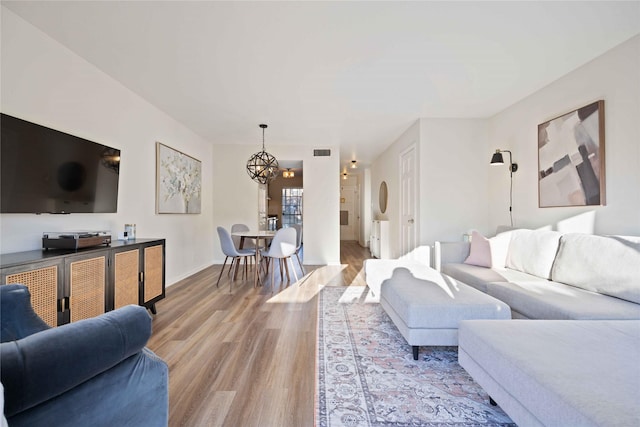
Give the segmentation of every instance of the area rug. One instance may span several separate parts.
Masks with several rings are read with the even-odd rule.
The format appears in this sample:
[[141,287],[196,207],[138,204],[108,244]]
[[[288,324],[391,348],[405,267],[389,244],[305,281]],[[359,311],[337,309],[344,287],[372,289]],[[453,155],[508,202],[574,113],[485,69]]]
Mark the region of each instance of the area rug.
[[414,362],[411,348],[379,304],[367,302],[367,287],[324,287],[319,295],[318,318],[316,400],[316,426],[516,426],[501,409],[490,405],[488,396],[457,362],[457,347],[421,347],[419,360]]

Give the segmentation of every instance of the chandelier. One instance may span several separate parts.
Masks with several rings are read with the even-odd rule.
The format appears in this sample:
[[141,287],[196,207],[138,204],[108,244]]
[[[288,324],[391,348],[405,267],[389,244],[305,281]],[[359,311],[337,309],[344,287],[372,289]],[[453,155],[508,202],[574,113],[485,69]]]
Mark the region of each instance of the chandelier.
[[283,178],[292,178],[295,176],[295,172],[293,171],[289,168],[287,168],[282,174]]
[[251,179],[261,184],[266,184],[277,176],[279,169],[278,163],[275,157],[269,153],[265,151],[264,144],[264,131],[268,126],[265,124],[260,124],[259,127],[262,128],[262,151],[256,153],[251,156],[247,162],[246,168],[247,172]]

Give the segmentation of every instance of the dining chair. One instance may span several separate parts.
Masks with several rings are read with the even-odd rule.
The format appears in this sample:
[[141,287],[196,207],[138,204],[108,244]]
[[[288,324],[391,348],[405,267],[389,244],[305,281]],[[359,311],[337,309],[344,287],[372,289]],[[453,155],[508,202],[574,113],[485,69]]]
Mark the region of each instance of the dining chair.
[[[283,264],[287,274],[287,280],[290,281],[289,270],[286,260],[288,259],[291,263],[295,279],[299,281],[291,257],[296,252],[296,239],[297,233],[294,228],[283,228],[276,231],[276,232],[268,249],[262,251],[262,256],[267,264],[267,273],[268,275],[270,260],[273,260],[273,264],[278,258],[280,270],[281,282],[284,280],[283,273]],[[273,265],[271,269],[271,282],[272,294],[274,289],[275,269],[275,265]]]
[[[245,231],[250,231],[250,228],[246,224],[239,223],[231,225],[231,233]],[[255,241],[252,239],[245,239],[243,246],[243,248],[251,248],[255,250]],[[231,236],[237,249],[240,249],[241,238],[237,236]]]
[[[241,243],[243,249],[252,249],[255,253],[256,249],[256,243],[254,239],[244,239],[244,243],[242,243],[242,238],[238,236],[234,236],[233,233],[236,232],[246,231],[250,231],[250,228],[245,224],[242,223],[232,224],[231,229],[232,239],[236,248],[240,250]],[[253,259],[250,259],[251,263],[253,263]]]
[[306,274],[304,270],[303,264],[301,262],[299,255],[302,245],[302,225],[297,223],[291,225],[296,231],[296,248],[295,255],[300,266],[303,275]]
[[[232,258],[228,273],[232,273],[231,272],[235,263],[235,270],[232,277],[235,280],[240,262],[243,258],[245,262],[245,268],[243,272],[243,278],[246,274],[246,263],[247,257],[255,257],[255,249],[237,249],[229,232],[223,227],[218,226],[217,230],[219,237],[222,251],[225,255],[225,259],[218,278],[216,285],[218,287],[224,268],[229,257]],[[230,282],[230,293],[231,291],[231,280]]]

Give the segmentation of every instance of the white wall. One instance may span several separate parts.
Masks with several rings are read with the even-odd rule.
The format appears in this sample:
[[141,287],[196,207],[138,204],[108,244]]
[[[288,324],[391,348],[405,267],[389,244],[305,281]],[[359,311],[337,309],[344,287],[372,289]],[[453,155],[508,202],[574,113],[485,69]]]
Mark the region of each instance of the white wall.
[[483,119],[421,119],[420,181],[420,243],[432,245],[435,241],[458,241],[462,239],[462,235],[472,229],[476,229],[484,233],[488,232],[487,180],[490,167],[489,163],[492,152],[487,149],[487,121]]
[[[339,204],[340,190],[339,159],[337,147],[319,147],[332,149],[332,157],[313,157],[313,148],[301,146],[282,146],[269,144],[264,148],[279,160],[302,160],[304,171],[303,187],[304,263],[310,265],[340,264]],[[251,180],[246,171],[246,162],[252,154],[260,150],[259,138],[254,145],[214,144],[213,163],[214,198],[213,215],[214,225],[229,228],[235,223],[246,223],[251,229],[258,226],[258,184]],[[221,264],[224,259],[216,234],[213,261]]]
[[[150,104],[92,65],[18,17],[2,6],[1,111],[5,113],[123,150],[117,214],[30,215],[8,214],[0,215],[0,253],[40,249],[42,233],[46,231],[96,230],[124,231],[124,223],[136,223],[138,237],[166,238],[166,269],[168,285],[197,271],[212,263],[214,246],[212,166],[213,148],[206,141]],[[202,215],[155,215],[155,150],[156,140],[186,153],[202,161]]]
[[[438,119],[424,118],[413,124],[372,164],[371,193],[371,211],[374,218],[390,219],[391,256],[399,256],[399,185],[398,156],[412,141],[419,141],[419,244],[431,244],[437,240],[461,240],[463,233],[476,229],[486,234],[493,234],[498,226],[509,224],[509,174],[507,166],[489,167],[489,161],[496,148],[511,150],[520,170],[514,173],[513,214],[515,227],[542,228],[591,233],[640,235],[640,35],[626,42],[494,116],[486,119]],[[538,208],[537,168],[537,125],[557,116],[600,99],[605,99],[606,207]],[[381,215],[378,208],[378,188],[383,179],[389,184],[389,208],[385,215]]]
[[[598,234],[623,234],[640,235],[640,35],[624,43],[505,110],[490,119],[489,139],[493,148],[511,149],[520,169],[514,175],[514,221],[516,226],[532,228],[544,227],[566,231],[592,232]],[[537,126],[541,123],[602,98],[605,106],[606,206],[589,207],[538,208],[537,153]],[[508,223],[508,171],[505,167],[502,171],[492,167],[489,178],[489,195],[490,227],[494,229],[496,225]]]

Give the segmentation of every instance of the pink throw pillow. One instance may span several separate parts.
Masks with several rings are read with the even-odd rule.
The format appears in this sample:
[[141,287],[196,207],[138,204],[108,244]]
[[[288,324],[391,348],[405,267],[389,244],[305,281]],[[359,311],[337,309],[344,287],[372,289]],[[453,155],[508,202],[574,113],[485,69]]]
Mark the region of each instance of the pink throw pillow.
[[478,266],[492,268],[492,261],[490,240],[474,230],[472,233],[470,248],[470,253],[464,263]]

